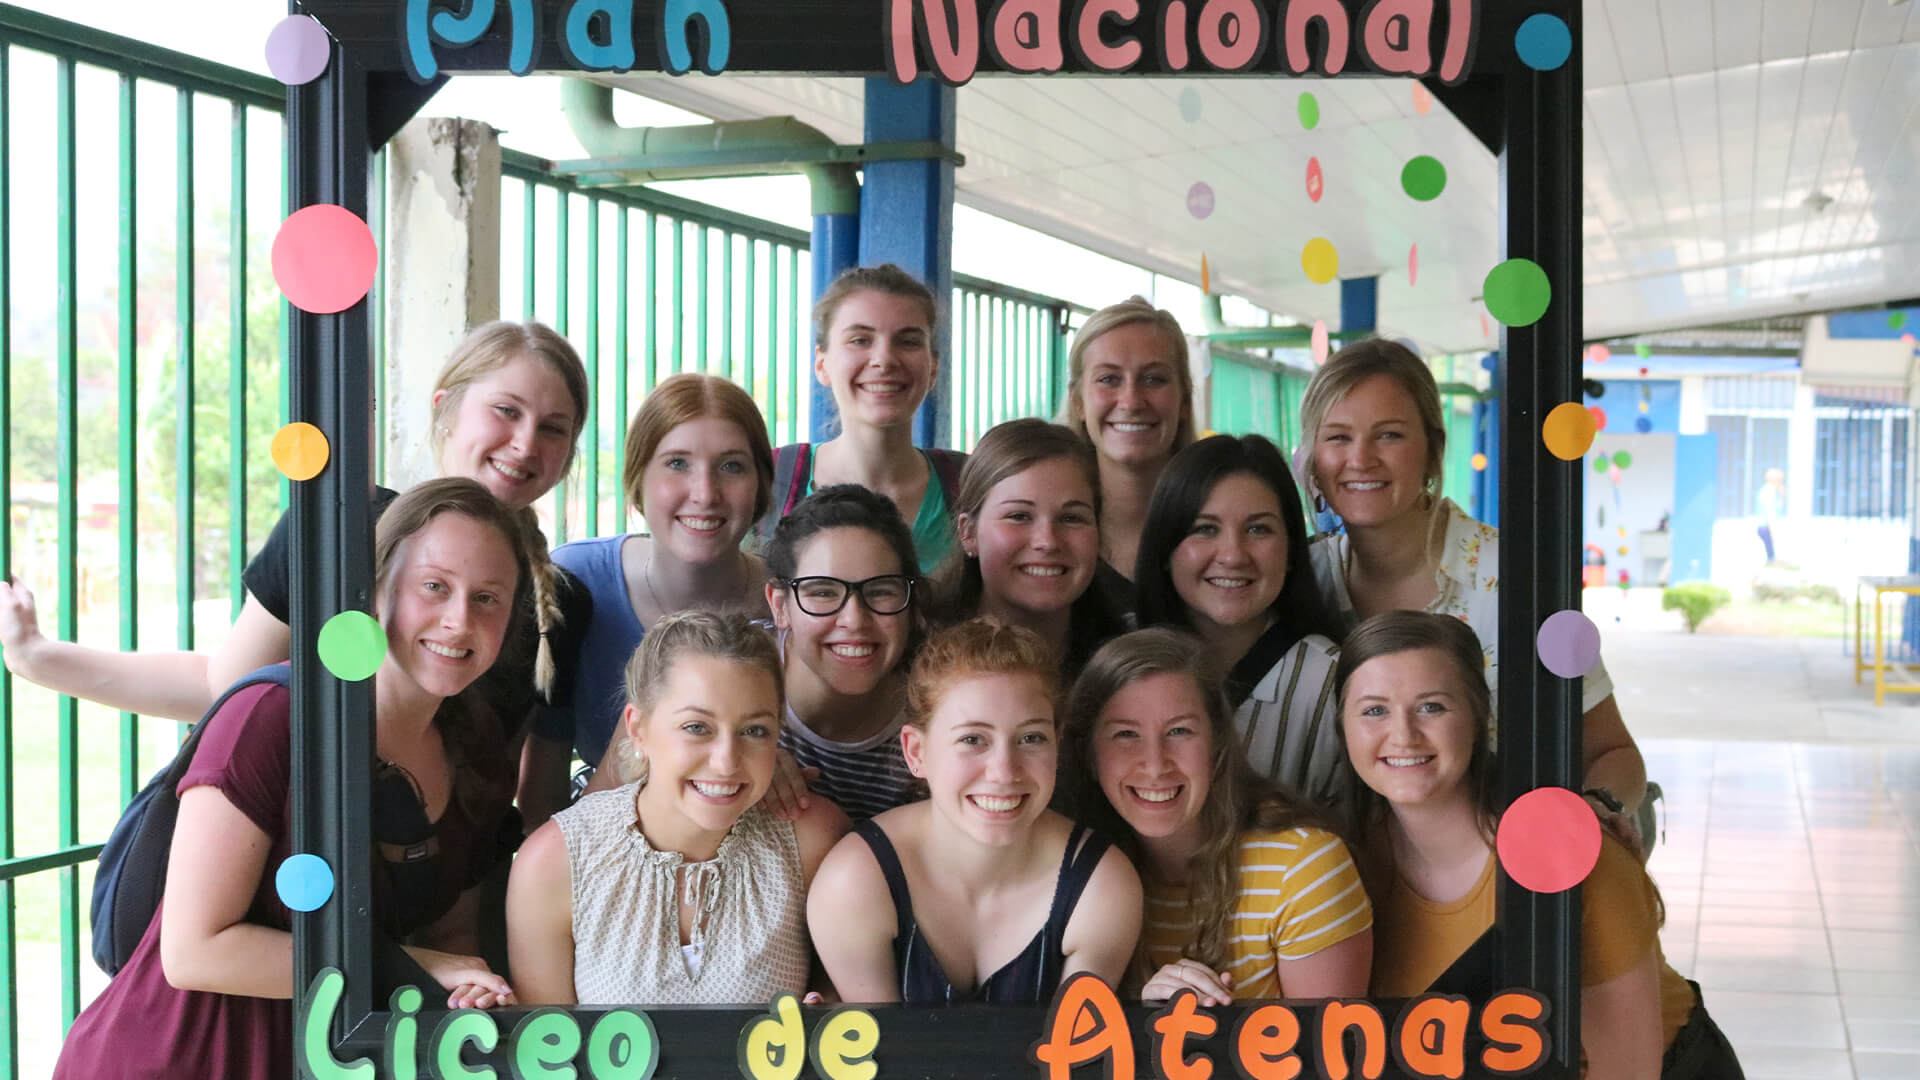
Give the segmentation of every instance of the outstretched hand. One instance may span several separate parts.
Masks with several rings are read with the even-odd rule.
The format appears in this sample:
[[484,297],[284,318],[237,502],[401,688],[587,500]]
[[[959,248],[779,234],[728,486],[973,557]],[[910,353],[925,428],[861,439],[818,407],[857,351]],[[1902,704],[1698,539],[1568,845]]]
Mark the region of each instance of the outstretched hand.
[[0,658],[9,670],[24,677],[28,650],[41,638],[34,595],[28,587],[15,581],[0,581]]

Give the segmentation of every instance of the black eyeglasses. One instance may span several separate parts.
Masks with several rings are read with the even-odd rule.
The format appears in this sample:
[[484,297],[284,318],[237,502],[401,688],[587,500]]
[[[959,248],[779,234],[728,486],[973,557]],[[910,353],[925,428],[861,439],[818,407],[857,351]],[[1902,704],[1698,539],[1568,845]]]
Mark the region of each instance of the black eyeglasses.
[[895,615],[907,609],[911,604],[913,580],[905,575],[892,574],[876,576],[857,582],[851,582],[829,576],[809,576],[792,578],[785,581],[801,611],[817,617],[831,616],[840,612],[851,595],[857,593],[868,611],[875,615]]

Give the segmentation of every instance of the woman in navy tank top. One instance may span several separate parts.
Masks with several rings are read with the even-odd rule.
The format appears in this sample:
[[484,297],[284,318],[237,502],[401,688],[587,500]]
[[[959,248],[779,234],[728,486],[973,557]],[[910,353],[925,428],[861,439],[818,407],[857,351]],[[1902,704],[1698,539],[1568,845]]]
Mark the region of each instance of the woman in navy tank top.
[[809,896],[809,923],[816,950],[842,1000],[930,1005],[964,1001],[1038,1003],[1047,1001],[1065,976],[1085,970],[1116,982],[1127,967],[1141,926],[1142,890],[1133,866],[1104,839],[1047,808],[1057,771],[1059,668],[1053,649],[1031,631],[981,617],[934,634],[915,660],[909,687],[909,720],[900,737],[908,767],[927,785],[929,797],[864,821],[826,857]]

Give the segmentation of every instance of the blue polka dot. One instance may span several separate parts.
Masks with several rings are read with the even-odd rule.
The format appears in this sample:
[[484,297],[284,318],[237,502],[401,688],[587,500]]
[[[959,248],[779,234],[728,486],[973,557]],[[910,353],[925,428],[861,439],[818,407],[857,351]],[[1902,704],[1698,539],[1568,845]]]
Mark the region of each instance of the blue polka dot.
[[292,910],[306,912],[318,909],[330,898],[334,889],[334,875],[325,861],[317,855],[303,853],[290,856],[281,863],[276,873],[276,890],[282,902]]
[[1497,358],[1492,354],[1488,354],[1481,359],[1480,365],[1484,371],[1493,372],[1497,370]]
[[1551,14],[1537,13],[1524,20],[1516,33],[1515,40],[1516,51],[1523,63],[1536,70],[1546,71],[1558,69],[1566,62],[1571,53],[1572,41],[1570,30],[1562,19]]
[[1642,416],[1635,419],[1635,427],[1637,432],[1642,433],[1649,433],[1652,429],[1652,425],[1651,420],[1647,417]]

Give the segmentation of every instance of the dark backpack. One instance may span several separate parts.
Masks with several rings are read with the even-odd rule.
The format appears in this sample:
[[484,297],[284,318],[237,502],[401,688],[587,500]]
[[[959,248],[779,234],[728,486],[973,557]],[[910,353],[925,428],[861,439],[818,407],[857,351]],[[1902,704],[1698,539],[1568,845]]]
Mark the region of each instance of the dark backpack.
[[153,777],[128,804],[100,853],[91,900],[90,918],[93,960],[109,975],[115,975],[131,957],[151,923],[164,893],[171,843],[179,806],[177,786],[189,769],[208,721],[237,691],[265,683],[286,687],[290,684],[290,665],[282,663],[259,668],[240,679],[216,700],[181,745],[173,761]]
[[[810,476],[811,443],[797,443],[779,447],[776,452],[772,484],[773,504],[755,528],[759,552],[765,552],[771,543],[776,526],[803,498]],[[926,448],[926,452],[932,469],[940,482],[944,507],[950,517],[953,513],[959,485],[959,476],[967,458],[966,453],[938,448]],[[914,523],[908,520],[910,531]]]

